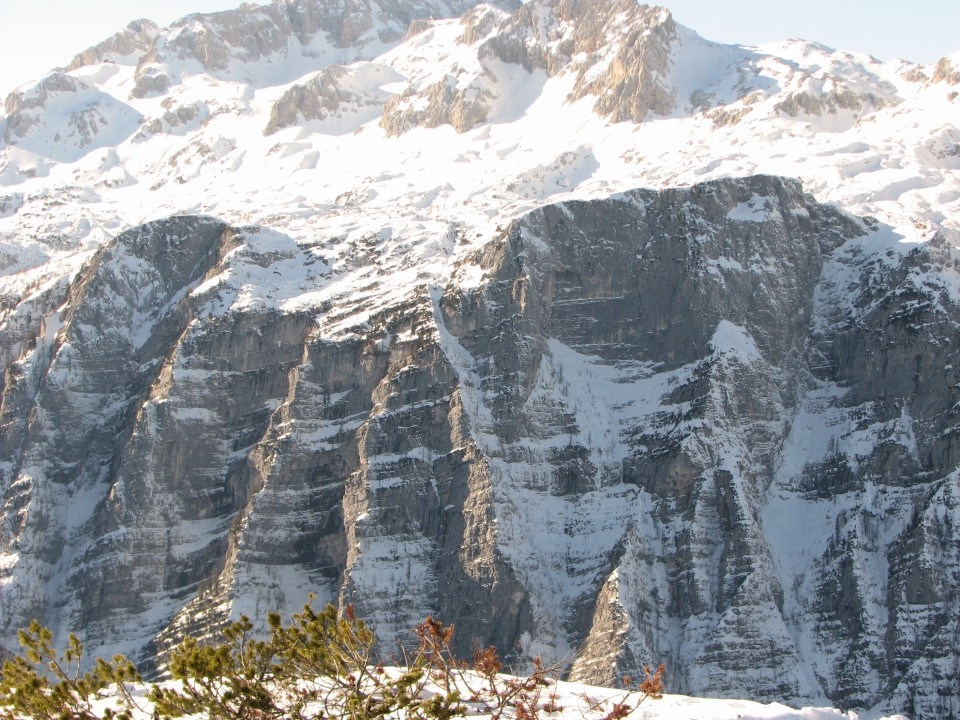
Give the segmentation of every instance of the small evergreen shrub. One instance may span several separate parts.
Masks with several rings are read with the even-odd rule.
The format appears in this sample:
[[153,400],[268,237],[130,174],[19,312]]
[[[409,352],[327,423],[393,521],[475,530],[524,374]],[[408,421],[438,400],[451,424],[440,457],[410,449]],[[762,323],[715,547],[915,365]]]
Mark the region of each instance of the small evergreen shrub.
[[[374,632],[347,607],[341,615],[331,604],[318,612],[309,603],[284,626],[278,613],[269,613],[267,638],[254,637],[252,621],[245,617],[223,629],[220,641],[204,643],[189,637],[172,650],[169,660],[170,681],[154,685],[146,692],[153,713],[137,703],[131,689],[144,681],[124,656],[116,656],[111,663],[98,659],[92,669],[82,673],[83,646],[73,634],[63,654],[52,649],[52,633],[35,622],[19,633],[24,655],[4,661],[0,681],[0,720],[95,720],[129,720],[150,715],[156,720],[198,716],[219,720],[448,720],[470,714],[488,714],[492,720],[542,720],[543,715],[561,712],[555,678],[560,668],[547,668],[538,658],[527,677],[506,676],[495,648],[477,649],[470,664],[457,659],[451,649],[454,628],[429,617],[414,629],[417,645],[403,655],[402,667],[385,667],[377,653]],[[583,720],[624,720],[643,700],[662,696],[663,665],[655,673],[645,669],[644,679],[620,698],[592,701],[584,696],[578,708]]]
[[83,645],[75,635],[70,634],[66,650],[61,653],[52,648],[53,633],[34,620],[29,627],[19,631],[18,636],[24,654],[4,660],[0,672],[0,718],[7,720],[18,718],[32,718],[38,720],[129,720],[137,705],[127,687],[143,681],[131,662],[122,655],[114,656],[112,663],[98,658],[91,670],[82,673]]
[[285,627],[277,613],[268,615],[269,638],[261,641],[251,637],[252,623],[245,617],[225,629],[223,643],[201,644],[190,637],[172,651],[169,668],[172,678],[179,684],[153,686],[149,695],[158,716],[166,719],[206,712],[210,717],[237,720],[242,718],[311,720],[322,718],[342,718],[346,720],[378,720],[399,712],[413,719],[448,720],[459,712],[459,698],[455,693],[427,694],[425,688],[428,678],[426,656],[418,652],[407,667],[389,672],[375,657],[375,634],[348,609],[341,616],[331,604],[319,613],[309,604]]

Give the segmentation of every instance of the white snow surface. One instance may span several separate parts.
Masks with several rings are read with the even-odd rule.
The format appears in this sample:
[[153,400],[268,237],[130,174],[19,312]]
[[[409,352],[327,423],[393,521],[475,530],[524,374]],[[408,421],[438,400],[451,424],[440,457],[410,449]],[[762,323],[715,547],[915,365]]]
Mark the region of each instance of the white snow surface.
[[[548,686],[541,689],[541,702],[551,701],[561,709],[554,712],[540,711],[540,716],[546,720],[600,720],[613,703],[621,702],[635,708],[627,717],[631,720],[909,720],[903,715],[877,715],[842,711],[825,707],[807,707],[796,709],[777,703],[763,704],[749,701],[697,698],[680,695],[664,694],[660,699],[642,698],[639,694],[613,689],[595,687],[579,683],[548,680]],[[132,695],[141,707],[133,712],[134,719],[139,720],[151,717],[152,704],[145,699],[147,686],[132,687]],[[487,719],[492,716],[468,704],[467,718]],[[104,701],[99,704],[101,708],[107,707],[108,703]],[[207,715],[192,716],[203,719]]]

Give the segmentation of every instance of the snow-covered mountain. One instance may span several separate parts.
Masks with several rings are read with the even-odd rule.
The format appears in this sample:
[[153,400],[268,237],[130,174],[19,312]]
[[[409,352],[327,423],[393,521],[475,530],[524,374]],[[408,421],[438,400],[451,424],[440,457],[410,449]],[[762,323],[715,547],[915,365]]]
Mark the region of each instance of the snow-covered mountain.
[[4,369],[0,410],[0,625],[4,638],[36,616],[61,633],[80,631],[95,654],[121,650],[152,664],[186,631],[202,633],[240,612],[298,609],[309,594],[356,605],[389,645],[430,612],[457,625],[460,650],[493,643],[509,656],[568,659],[572,678],[603,683],[648,663],[666,662],[670,691],[905,712],[914,718],[960,717],[960,484],[957,248],[960,243],[960,53],[931,66],[889,62],[796,41],[755,48],[714,44],[674,22],[668,11],[627,0],[539,0],[478,5],[464,0],[285,0],[181,20],[164,29],[142,19],[6,100],[0,127],[0,358]]

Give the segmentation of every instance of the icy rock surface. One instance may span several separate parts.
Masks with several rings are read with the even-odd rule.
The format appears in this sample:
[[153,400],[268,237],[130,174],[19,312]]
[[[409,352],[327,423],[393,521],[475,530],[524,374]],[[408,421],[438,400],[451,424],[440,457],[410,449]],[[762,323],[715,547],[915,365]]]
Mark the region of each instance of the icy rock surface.
[[352,601],[391,644],[422,616],[432,613],[458,625],[458,649],[495,643],[510,656],[574,657],[572,677],[605,683],[655,660],[667,663],[678,691],[866,707],[885,702],[925,713],[953,708],[939,690],[952,686],[954,616],[948,608],[957,591],[955,379],[947,357],[959,339],[950,253],[934,242],[896,259],[867,252],[883,233],[805,197],[795,182],[759,177],[659,192],[636,190],[609,199],[548,205],[519,219],[463,261],[447,284],[414,287],[338,341],[322,337],[314,312],[282,312],[236,301],[236,294],[273,294],[269,279],[312,263],[307,251],[272,231],[228,227],[210,218],[172,218],[128,231],[93,257],[5,377],[3,406],[5,632],[38,616],[60,628],[83,628],[89,642],[151,657],[187,629],[210,628],[238,611],[293,610],[311,590],[325,600]]

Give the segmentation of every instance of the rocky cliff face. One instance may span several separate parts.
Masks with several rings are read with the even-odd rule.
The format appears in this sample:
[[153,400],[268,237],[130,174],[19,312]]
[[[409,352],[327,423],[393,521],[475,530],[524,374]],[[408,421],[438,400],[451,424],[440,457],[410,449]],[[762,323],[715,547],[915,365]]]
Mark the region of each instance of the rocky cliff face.
[[266,136],[285,128],[318,121],[332,133],[359,128],[364,123],[378,118],[389,96],[379,86],[401,78],[388,67],[371,63],[348,68],[341,65],[335,65],[324,69],[302,85],[295,85],[284,93],[272,108],[269,122],[264,130]]
[[65,69],[69,71],[101,63],[105,61],[114,63],[126,61],[135,65],[140,57],[147,53],[158,35],[160,30],[156,24],[146,19],[139,19],[131,22],[123,29],[104,41],[76,55]]
[[933,242],[905,254],[892,250],[881,229],[817,204],[792,181],[759,177],[659,192],[636,190],[609,199],[548,205],[519,219],[462,262],[447,283],[415,286],[334,341],[322,329],[349,308],[272,309],[257,298],[273,296],[293,267],[330,271],[282,234],[200,218],[171,218],[127,231],[96,255],[65,291],[62,308],[22,326],[18,357],[5,370],[2,409],[3,542],[0,563],[4,635],[36,616],[62,631],[80,627],[96,652],[124,649],[149,664],[186,630],[204,633],[236,613],[296,609],[312,591],[323,601],[354,602],[390,646],[430,612],[458,625],[458,650],[494,643],[513,659],[574,657],[571,676],[604,683],[654,661],[669,665],[672,691],[908,709],[919,717],[955,715],[957,568],[957,381],[950,358],[958,339],[957,275],[950,247]]
[[457,42],[472,47],[468,63],[463,63],[463,53],[453,52],[449,67],[425,69],[385,105],[381,124],[389,134],[399,134],[418,126],[436,127],[447,123],[462,133],[487,120],[510,81],[503,66],[519,66],[526,74],[567,75],[576,78],[567,98],[570,102],[593,96],[595,112],[616,122],[625,121],[643,122],[650,114],[669,115],[678,106],[674,91],[666,85],[671,56],[677,37],[677,28],[670,14],[662,8],[645,6],[629,0],[552,0],[525,4],[509,14],[484,6],[462,16],[463,31]]

